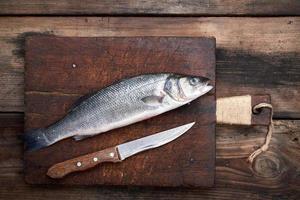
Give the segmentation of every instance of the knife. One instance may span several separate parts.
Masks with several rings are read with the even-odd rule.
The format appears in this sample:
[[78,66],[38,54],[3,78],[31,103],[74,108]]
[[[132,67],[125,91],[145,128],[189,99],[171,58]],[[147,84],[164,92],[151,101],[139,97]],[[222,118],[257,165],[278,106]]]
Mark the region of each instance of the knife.
[[174,140],[183,134],[191,128],[196,122],[194,122],[187,124],[171,129],[151,135],[135,140],[112,147],[103,150],[88,154],[69,160],[56,164],[49,168],[47,175],[53,178],[61,178],[70,173],[78,171],[83,171],[91,168],[101,163],[106,162],[120,162],[131,156],[132,156],[138,153],[164,145]]

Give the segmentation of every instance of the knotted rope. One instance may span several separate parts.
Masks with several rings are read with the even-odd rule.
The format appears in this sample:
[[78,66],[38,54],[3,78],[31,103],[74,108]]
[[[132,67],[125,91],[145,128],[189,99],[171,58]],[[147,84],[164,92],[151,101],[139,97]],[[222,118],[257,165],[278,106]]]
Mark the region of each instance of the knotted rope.
[[263,152],[267,151],[268,150],[272,135],[273,131],[273,120],[272,122],[273,114],[273,108],[271,104],[267,103],[259,103],[253,107],[253,113],[259,113],[261,108],[269,108],[271,111],[270,119],[270,123],[268,129],[267,136],[266,134],[265,142],[260,148],[256,150],[248,157],[247,161],[251,163],[253,162],[255,158]]

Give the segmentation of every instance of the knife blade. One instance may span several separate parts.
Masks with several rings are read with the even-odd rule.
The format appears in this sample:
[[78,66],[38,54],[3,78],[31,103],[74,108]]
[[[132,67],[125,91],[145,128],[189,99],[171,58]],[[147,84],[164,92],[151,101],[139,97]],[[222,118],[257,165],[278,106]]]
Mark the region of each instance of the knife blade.
[[78,171],[83,171],[91,168],[101,163],[106,162],[120,162],[131,156],[132,156],[138,153],[164,145],[174,140],[182,135],[190,129],[196,122],[191,123],[187,124],[158,133],[141,138],[131,141],[112,147],[99,151],[85,155],[72,159],[56,164],[49,168],[47,175],[53,178],[61,178],[65,176],[70,173]]

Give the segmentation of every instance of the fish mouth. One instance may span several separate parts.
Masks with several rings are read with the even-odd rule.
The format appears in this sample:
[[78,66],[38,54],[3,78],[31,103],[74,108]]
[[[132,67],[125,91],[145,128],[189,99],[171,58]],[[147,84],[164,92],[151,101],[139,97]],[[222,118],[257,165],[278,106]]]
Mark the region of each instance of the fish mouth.
[[201,89],[202,91],[202,95],[206,94],[207,93],[211,90],[213,89],[213,87],[210,83],[210,79],[206,78],[205,77],[203,81],[204,83],[204,87],[203,85]]
[[205,93],[204,94],[208,92],[213,89],[213,86],[211,85],[207,85],[205,88]]
[[206,85],[202,90],[203,94],[202,95],[206,94],[207,93],[214,88],[213,87],[212,85]]

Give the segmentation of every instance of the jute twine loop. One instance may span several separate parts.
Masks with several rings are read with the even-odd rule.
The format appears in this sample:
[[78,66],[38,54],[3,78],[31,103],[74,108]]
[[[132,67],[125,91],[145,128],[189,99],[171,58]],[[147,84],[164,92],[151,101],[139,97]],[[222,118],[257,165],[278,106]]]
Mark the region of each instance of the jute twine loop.
[[253,108],[253,113],[259,113],[260,109],[265,108],[269,108],[271,111],[270,119],[270,123],[268,128],[268,132],[266,136],[265,142],[260,148],[256,150],[248,157],[247,161],[251,163],[253,162],[255,158],[263,152],[267,151],[271,140],[273,127],[273,120],[272,122],[273,114],[273,108],[271,104],[267,103],[262,103],[255,105]]

